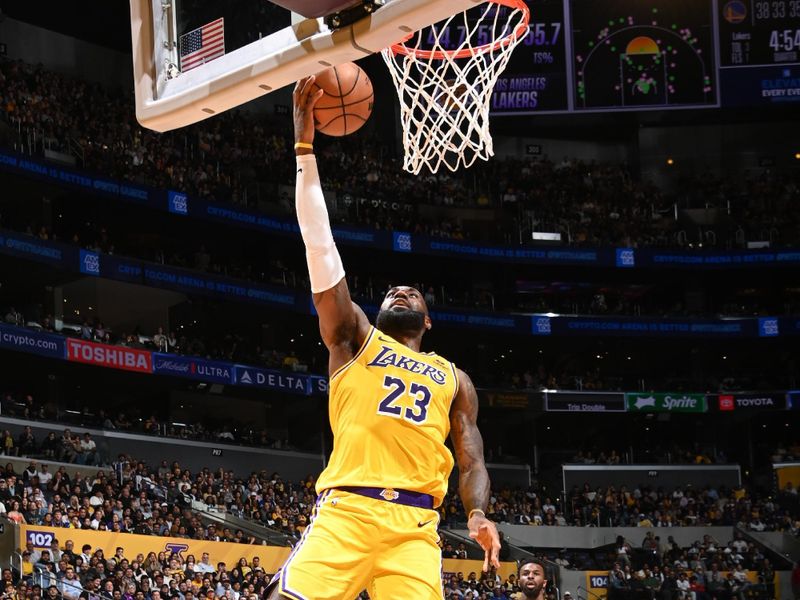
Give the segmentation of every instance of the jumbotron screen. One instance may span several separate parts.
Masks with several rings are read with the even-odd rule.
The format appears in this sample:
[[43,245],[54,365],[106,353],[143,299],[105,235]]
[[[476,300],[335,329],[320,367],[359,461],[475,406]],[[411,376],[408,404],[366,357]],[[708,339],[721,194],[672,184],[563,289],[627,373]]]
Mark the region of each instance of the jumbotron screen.
[[493,94],[491,108],[493,115],[519,115],[551,112],[649,110],[751,106],[800,101],[800,0],[565,0],[526,0],[532,14],[528,35],[516,49]]

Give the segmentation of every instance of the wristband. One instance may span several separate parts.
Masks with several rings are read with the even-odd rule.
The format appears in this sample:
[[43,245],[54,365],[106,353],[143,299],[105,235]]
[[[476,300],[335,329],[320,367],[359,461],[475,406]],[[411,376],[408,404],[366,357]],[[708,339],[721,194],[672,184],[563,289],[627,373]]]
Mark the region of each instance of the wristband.
[[294,145],[294,149],[298,149],[300,148],[313,150],[313,144],[304,142],[296,142]]
[[480,513],[484,518],[486,517],[485,512],[481,509],[473,509],[469,512],[468,516],[468,520],[472,518],[473,513]]

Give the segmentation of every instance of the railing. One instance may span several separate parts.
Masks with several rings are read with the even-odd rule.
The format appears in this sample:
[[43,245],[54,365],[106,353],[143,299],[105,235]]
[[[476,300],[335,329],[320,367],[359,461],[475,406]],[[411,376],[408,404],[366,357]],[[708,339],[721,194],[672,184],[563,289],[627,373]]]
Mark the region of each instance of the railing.
[[[23,569],[22,565],[23,561],[22,553],[15,551],[10,555],[9,560],[9,566],[12,570],[16,569],[18,573],[22,574]],[[14,560],[17,559],[17,564],[15,567]]]
[[207,505],[196,501],[192,503],[192,509],[200,515],[202,519],[206,521],[235,527],[261,540],[266,544],[278,546],[291,547],[297,542],[297,538],[288,535],[282,532],[272,529],[261,523],[253,520],[244,515],[235,515],[229,512],[225,512],[214,510],[210,510]]
[[81,167],[85,167],[85,150],[83,146],[78,139],[74,138],[69,138],[68,143],[69,151],[71,155],[75,157]]
[[[576,592],[578,600],[605,600],[605,597],[582,586],[578,586],[576,589]],[[580,592],[585,592],[586,596],[581,596]]]

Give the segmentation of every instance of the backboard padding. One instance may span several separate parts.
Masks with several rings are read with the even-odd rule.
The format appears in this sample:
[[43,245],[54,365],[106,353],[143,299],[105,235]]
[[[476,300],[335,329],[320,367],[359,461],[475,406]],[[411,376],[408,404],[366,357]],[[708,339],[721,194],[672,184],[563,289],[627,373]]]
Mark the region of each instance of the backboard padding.
[[170,78],[164,65],[175,58],[176,48],[164,44],[169,38],[169,27],[174,27],[171,3],[160,0],[130,0],[137,119],[144,126],[157,131],[167,131],[194,123],[264,95],[330,66],[356,60],[377,52],[415,31],[479,4],[485,0],[390,0],[373,13],[346,27],[332,31],[319,19],[302,20],[233,51],[202,66]]

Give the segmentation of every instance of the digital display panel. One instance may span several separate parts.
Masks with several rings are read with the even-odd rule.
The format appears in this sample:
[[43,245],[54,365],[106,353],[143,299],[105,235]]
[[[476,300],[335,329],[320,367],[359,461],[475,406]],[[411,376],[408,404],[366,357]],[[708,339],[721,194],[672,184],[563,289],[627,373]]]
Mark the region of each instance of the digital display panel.
[[499,77],[492,96],[490,110],[492,114],[514,113],[518,114],[563,111],[568,109],[568,84],[566,72],[566,40],[569,34],[564,25],[564,0],[526,0],[532,14],[527,35],[514,51],[505,70]]
[[720,0],[718,20],[719,24],[720,58],[721,67],[762,66],[785,65],[800,62],[800,0]]
[[633,2],[629,0],[572,0],[570,7],[572,34],[573,97],[575,110],[637,110],[718,106],[714,44],[714,13],[712,0],[650,0]]

